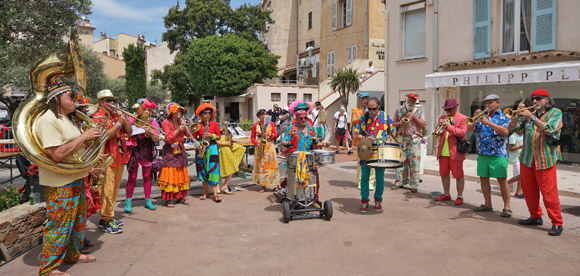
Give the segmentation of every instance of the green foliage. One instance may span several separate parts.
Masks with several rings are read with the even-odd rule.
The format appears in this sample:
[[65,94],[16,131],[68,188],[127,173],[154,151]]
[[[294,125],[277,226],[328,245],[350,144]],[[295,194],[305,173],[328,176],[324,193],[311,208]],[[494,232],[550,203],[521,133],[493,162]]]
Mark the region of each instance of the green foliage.
[[242,119],[238,125],[241,128],[245,131],[251,131],[251,130],[253,126],[253,121],[250,119]]
[[191,81],[188,77],[184,55],[180,54],[177,54],[172,65],[164,65],[164,71],[154,70],[152,73],[152,82],[161,82],[165,88],[171,91],[171,101],[176,102],[183,106],[187,106],[191,104],[195,98],[200,98],[202,94],[196,94],[193,88]]
[[125,107],[134,103],[128,103],[127,95],[125,90],[126,86],[126,80],[122,78],[118,78],[114,79],[108,77],[107,76],[105,84],[107,90],[108,88],[117,98],[118,96],[118,103],[120,107]]
[[330,77],[330,86],[333,91],[335,90],[338,91],[341,98],[344,106],[348,106],[349,96],[350,94],[355,92],[360,88],[360,83],[358,77],[359,74],[356,69],[350,68],[344,68],[336,71],[334,75]]
[[0,191],[0,211],[2,211],[10,208],[19,204],[20,203],[21,195],[16,188],[12,187],[8,187]]
[[152,101],[158,104],[160,104],[168,100],[169,96],[167,89],[162,86],[162,85],[157,83],[153,83],[153,84],[149,83],[148,85],[147,92],[147,98]]
[[126,89],[125,89],[129,106],[132,106],[140,98],[146,97],[147,93],[145,62],[145,49],[143,46],[136,44],[131,44],[122,52],[126,67]]
[[222,0],[186,0],[184,9],[180,8],[179,2],[173,7],[168,12],[164,19],[165,26],[168,30],[162,36],[163,41],[167,41],[171,51],[184,51],[193,40],[215,35],[224,35],[234,33],[249,40],[257,40],[257,33],[266,31],[266,23],[273,23],[269,11],[265,12],[261,11],[259,5],[249,5],[245,4],[233,11],[229,4]]
[[16,91],[27,94],[30,89],[29,73],[32,65],[37,59],[45,55],[65,48],[66,43],[62,38],[68,35],[70,28],[75,26],[75,22],[82,16],[90,14],[91,0],[68,0],[64,1],[42,0],[3,0],[0,5],[0,76],[0,100],[7,105],[10,117],[24,98],[20,97],[10,97]]
[[93,103],[96,98],[96,94],[101,90],[106,89],[107,77],[104,73],[104,64],[96,53],[86,47],[81,45],[81,52],[85,65],[86,70],[87,88],[87,95]]
[[232,34],[229,34],[222,37],[216,35],[198,39],[191,43],[186,53],[187,63],[187,71],[189,76],[189,80],[194,84],[193,89],[195,95],[206,94],[223,97],[228,96],[234,96],[243,92],[249,87],[255,83],[261,83],[264,79],[276,77],[277,71],[276,67],[278,56],[270,54],[264,46],[259,41],[250,41]]

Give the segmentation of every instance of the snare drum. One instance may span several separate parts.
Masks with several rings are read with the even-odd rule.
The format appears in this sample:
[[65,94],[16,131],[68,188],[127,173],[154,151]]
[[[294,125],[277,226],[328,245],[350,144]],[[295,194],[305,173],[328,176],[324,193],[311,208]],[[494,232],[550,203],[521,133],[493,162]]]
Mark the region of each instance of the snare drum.
[[[287,154],[286,157],[286,162],[287,168],[295,169],[298,157],[298,152],[293,152],[295,153]],[[311,152],[304,152],[306,153],[306,157],[308,164],[309,168],[314,169],[314,165],[315,161],[314,156]]]
[[313,151],[314,153],[316,163],[320,166],[322,166],[328,164],[334,164],[335,162],[335,152],[326,150],[319,149]]
[[366,162],[368,167],[375,168],[398,168],[403,166],[402,150],[402,146],[398,144],[390,143],[386,143],[378,146],[373,147],[373,154],[371,158]]

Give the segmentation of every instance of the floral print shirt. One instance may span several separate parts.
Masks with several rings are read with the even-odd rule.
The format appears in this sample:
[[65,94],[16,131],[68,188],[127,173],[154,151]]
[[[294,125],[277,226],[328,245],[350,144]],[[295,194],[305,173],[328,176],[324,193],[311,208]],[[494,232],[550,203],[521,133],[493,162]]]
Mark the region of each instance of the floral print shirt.
[[[485,125],[480,122],[475,123],[475,128],[478,132],[479,143],[478,144],[479,154],[502,157],[508,157],[508,151],[507,147],[508,143],[508,136],[503,136],[494,131],[490,126]],[[502,111],[498,110],[493,113],[491,117],[488,116],[487,119],[501,127],[508,127],[510,120],[506,118]]]

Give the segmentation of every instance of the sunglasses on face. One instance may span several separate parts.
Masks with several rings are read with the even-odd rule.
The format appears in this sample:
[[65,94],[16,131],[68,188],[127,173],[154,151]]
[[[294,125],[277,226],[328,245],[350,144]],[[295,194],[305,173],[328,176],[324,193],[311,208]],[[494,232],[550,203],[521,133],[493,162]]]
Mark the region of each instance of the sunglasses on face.
[[210,115],[213,113],[211,112],[202,112],[202,114],[206,115]]
[[105,99],[104,101],[108,103],[114,103],[117,101],[114,99]]
[[444,111],[448,112],[452,110],[453,109],[444,109]]
[[302,120],[306,120],[307,117],[300,117],[297,119]]
[[545,98],[546,97],[538,96],[537,97],[533,97],[531,98],[533,102],[535,99],[535,101],[539,101]]
[[76,100],[76,94],[72,92],[70,93],[65,94],[69,96],[67,97],[69,97],[74,100],[75,98]]
[[374,108],[368,108],[369,111],[377,111],[378,109],[378,107]]

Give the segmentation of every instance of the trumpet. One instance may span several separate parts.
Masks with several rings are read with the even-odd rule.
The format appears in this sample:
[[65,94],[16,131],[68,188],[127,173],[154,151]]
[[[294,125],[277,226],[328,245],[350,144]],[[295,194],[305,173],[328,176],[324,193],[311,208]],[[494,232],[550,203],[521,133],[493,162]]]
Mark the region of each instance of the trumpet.
[[201,124],[199,123],[194,123],[188,116],[184,115],[185,119],[184,121],[188,123],[189,125],[188,127],[191,133],[193,133],[198,132],[201,127]]
[[89,180],[89,184],[90,190],[94,192],[99,191],[100,188],[104,183],[105,178],[107,170],[110,166],[112,164],[117,161],[115,159],[112,155],[108,155],[106,158],[98,163],[98,168],[101,168],[101,170],[96,177],[94,176],[90,176]]
[[489,108],[486,108],[485,110],[477,115],[474,116],[466,119],[467,124],[470,126],[472,126],[482,118],[485,116],[487,116],[489,112]]
[[[439,123],[432,134],[433,139],[434,138],[438,138],[442,133],[444,129],[444,125],[440,123]],[[444,120],[448,120],[449,116],[448,114],[442,119]]]
[[[537,107],[535,106],[529,106],[531,107],[520,108],[522,109],[513,110],[510,108],[509,107],[504,109],[503,112],[506,118],[511,119],[516,114],[525,110],[535,109]],[[532,113],[534,112],[533,110]]]
[[[111,104],[110,106],[111,106],[113,110],[117,110],[121,112],[134,119],[134,123],[133,123],[135,126],[143,129],[148,133],[152,135],[158,135],[160,139],[161,139],[165,140],[165,136],[163,135],[163,131],[158,128],[153,127],[153,126],[149,120],[149,116],[147,112],[142,112],[138,115],[136,115],[127,111],[121,109],[116,106]],[[158,134],[151,130],[151,129],[156,130],[160,133]],[[79,105],[77,106],[81,106],[83,105]],[[135,107],[136,105],[132,106]],[[144,127],[149,127],[147,128]]]

